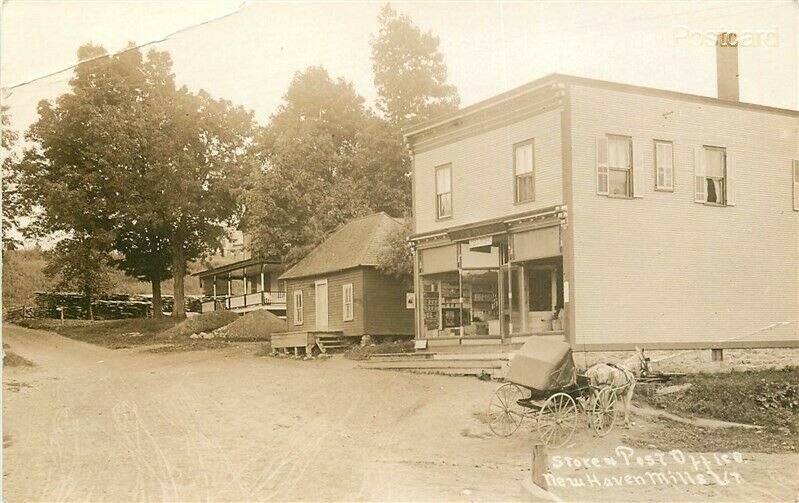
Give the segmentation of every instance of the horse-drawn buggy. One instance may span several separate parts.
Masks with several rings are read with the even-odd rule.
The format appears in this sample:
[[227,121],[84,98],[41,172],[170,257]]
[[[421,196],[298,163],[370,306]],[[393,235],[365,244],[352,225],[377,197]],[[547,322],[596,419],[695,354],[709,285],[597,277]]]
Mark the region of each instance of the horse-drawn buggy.
[[595,366],[583,375],[577,373],[570,346],[565,342],[542,339],[526,342],[512,359],[505,383],[496,390],[490,401],[488,413],[490,429],[496,434],[504,437],[512,435],[526,419],[533,419],[542,442],[551,447],[558,447],[567,444],[583,417],[588,427],[598,436],[604,436],[611,431],[615,423],[617,399],[623,397],[625,408],[625,422],[636,377],[646,370],[646,360],[640,351],[633,358],[639,361],[640,368],[630,370],[631,364],[612,365],[602,364]]

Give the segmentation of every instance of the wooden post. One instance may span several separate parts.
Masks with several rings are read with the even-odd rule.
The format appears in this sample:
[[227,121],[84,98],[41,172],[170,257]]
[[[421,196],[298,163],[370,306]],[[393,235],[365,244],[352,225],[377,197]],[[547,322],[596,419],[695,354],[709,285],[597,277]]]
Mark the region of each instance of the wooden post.
[[546,446],[539,443],[533,445],[532,455],[531,474],[533,483],[545,490],[547,489],[546,480],[544,476],[548,469],[548,463]]
[[719,361],[719,362],[723,361],[723,349],[712,349],[712,361]]

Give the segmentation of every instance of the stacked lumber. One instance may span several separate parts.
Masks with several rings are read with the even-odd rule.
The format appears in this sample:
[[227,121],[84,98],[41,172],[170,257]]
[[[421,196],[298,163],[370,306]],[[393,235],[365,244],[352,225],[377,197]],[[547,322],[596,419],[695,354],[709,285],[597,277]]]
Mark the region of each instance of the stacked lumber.
[[[152,295],[107,294],[92,302],[92,312],[95,319],[106,320],[148,317],[152,315]],[[89,319],[90,315],[84,297],[78,293],[70,292],[35,292],[35,306],[33,310],[34,316],[38,318],[61,318],[62,312],[65,319]],[[200,296],[186,296],[186,312],[200,312],[201,308]],[[163,312],[171,312],[174,305],[174,298],[170,296],[162,296]]]

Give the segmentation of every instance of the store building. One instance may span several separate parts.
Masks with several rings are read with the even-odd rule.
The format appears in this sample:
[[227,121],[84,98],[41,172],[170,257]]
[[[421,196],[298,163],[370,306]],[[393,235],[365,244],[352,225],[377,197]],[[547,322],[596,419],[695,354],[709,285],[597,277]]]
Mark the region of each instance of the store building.
[[630,349],[639,344],[649,348],[709,348],[798,346],[799,298],[799,112],[739,102],[736,55],[734,68],[719,58],[719,99],[555,74],[405,131],[413,159],[413,194],[417,347],[518,342],[537,336],[559,337],[584,350]]

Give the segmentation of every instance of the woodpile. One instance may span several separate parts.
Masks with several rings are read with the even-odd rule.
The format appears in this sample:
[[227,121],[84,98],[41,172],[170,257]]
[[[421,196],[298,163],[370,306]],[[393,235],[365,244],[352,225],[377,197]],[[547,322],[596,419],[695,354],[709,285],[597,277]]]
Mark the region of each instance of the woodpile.
[[[152,295],[140,295],[110,294],[103,296],[92,302],[92,312],[94,319],[103,320],[150,317],[152,313]],[[35,292],[35,306],[33,310],[34,316],[38,318],[61,318],[63,313],[63,319],[91,319],[84,297],[78,293],[66,292]],[[201,300],[199,296],[186,296],[186,312],[201,312]],[[171,312],[174,304],[173,296],[162,296],[163,312]]]

